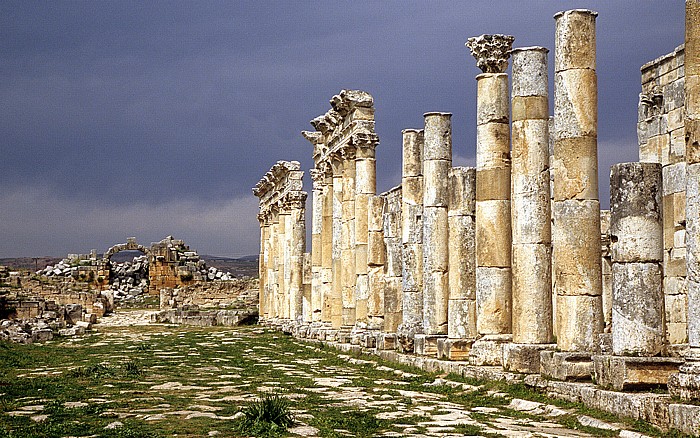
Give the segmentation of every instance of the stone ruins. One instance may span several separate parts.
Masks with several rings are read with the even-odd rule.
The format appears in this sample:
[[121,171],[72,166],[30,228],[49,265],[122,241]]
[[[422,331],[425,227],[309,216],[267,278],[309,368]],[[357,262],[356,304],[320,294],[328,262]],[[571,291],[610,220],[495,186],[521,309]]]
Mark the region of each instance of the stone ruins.
[[[667,384],[670,394],[684,400],[700,400],[700,1],[686,2],[686,42],[672,53],[643,66],[638,125],[640,162],[616,164],[610,171],[610,211],[601,211],[598,190],[596,11],[572,10],[555,14],[553,116],[550,116],[546,47],[513,48],[514,36],[489,34],[469,39],[466,44],[482,73],[477,76],[476,168],[452,167],[451,113],[425,112],[423,128],[403,130],[403,173],[400,186],[376,195],[375,149],[378,145],[372,95],[360,90],[344,90],[330,100],[330,110],[310,122],[315,130],[301,133],[313,146],[310,253],[305,253],[305,194],[299,162],[279,161],[252,190],[260,200],[260,321],[302,337],[467,363],[472,366],[495,366],[507,372],[535,374],[561,381],[591,381],[605,389],[647,388]],[[691,405],[667,405],[666,417],[679,416],[700,430],[700,411]],[[505,72],[512,57],[512,78]]]

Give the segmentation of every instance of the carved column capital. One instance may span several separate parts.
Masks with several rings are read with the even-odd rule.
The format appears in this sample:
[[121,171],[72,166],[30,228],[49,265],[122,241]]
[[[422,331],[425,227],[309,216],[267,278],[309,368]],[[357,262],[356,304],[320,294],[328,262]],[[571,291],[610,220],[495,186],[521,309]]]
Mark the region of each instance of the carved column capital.
[[477,61],[477,67],[481,69],[483,73],[504,73],[508,66],[508,59],[515,39],[512,35],[492,34],[485,34],[475,37],[469,38],[465,45],[469,48],[472,54]]
[[307,197],[307,192],[290,192],[286,195],[286,199],[284,200],[285,206],[289,209],[301,209],[305,208],[305,204]]

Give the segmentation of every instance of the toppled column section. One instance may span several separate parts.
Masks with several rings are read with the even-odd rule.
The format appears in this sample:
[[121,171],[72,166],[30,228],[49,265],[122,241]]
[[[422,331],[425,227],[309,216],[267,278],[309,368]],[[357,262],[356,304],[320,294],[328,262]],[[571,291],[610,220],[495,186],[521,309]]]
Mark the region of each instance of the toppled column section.
[[407,129],[401,132],[403,137],[402,170],[402,199],[401,210],[402,224],[401,228],[402,244],[402,298],[403,305],[402,320],[397,332],[398,347],[405,352],[414,352],[414,335],[423,333],[422,325],[423,319],[423,169],[424,130]]
[[432,112],[424,115],[425,124],[424,133],[423,168],[423,334],[415,337],[415,350],[417,354],[433,355],[437,354],[437,337],[447,336],[447,317],[449,290],[448,277],[448,189],[449,175],[452,164],[451,129],[451,114]]
[[700,400],[700,2],[693,0],[686,0],[685,39],[685,118],[686,188],[686,233],[685,237],[688,297],[688,337],[689,349],[685,357],[686,362],[680,369],[680,373],[673,375],[669,381],[669,393],[684,400]]
[[662,357],[653,357],[664,353],[665,342],[664,329],[664,308],[662,284],[663,238],[661,189],[662,183],[662,172],[660,163],[620,163],[612,166],[610,179],[611,193],[610,229],[611,241],[613,298],[612,303],[612,356],[593,356],[594,372],[597,384],[619,390],[631,387],[666,384],[670,374],[676,370],[681,360]]
[[307,193],[302,191],[302,181],[303,173],[298,162],[279,161],[266,174],[253,189],[253,193],[260,199],[260,217],[263,231],[267,226],[270,236],[261,230],[261,238],[269,242],[271,257],[267,257],[264,263],[272,265],[267,269],[269,274],[265,281],[268,286],[276,285],[263,293],[273,295],[268,298],[268,316],[281,322],[302,322],[303,296],[304,287],[303,283],[305,240],[305,204]]
[[542,47],[530,47],[513,50],[512,121],[512,241],[513,343],[504,346],[504,368],[511,371],[537,373],[540,368],[540,351],[553,348],[551,284],[551,232],[549,154],[549,126],[547,56],[548,50]]
[[476,282],[477,332],[483,337],[475,342],[470,353],[470,362],[475,365],[500,365],[502,361],[502,343],[510,340],[511,326],[511,226],[510,184],[511,168],[508,77],[505,72],[514,37],[507,35],[484,35],[470,38],[466,44],[477,61],[477,66],[484,72],[477,76],[476,208]]

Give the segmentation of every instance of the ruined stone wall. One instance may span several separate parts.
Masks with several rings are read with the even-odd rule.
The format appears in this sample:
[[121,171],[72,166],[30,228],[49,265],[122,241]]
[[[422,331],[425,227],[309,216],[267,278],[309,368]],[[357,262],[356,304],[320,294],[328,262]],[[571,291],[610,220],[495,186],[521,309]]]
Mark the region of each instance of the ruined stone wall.
[[638,107],[638,121],[637,128],[639,143],[639,158],[641,162],[661,163],[663,179],[663,286],[665,298],[667,340],[672,344],[682,344],[687,342],[687,306],[686,249],[685,243],[686,223],[685,211],[686,205],[686,169],[684,103],[685,91],[684,46],[680,46],[672,52],[648,63],[641,67],[642,90]]
[[211,307],[218,308],[244,308],[258,305],[258,280],[231,280],[227,281],[194,284],[177,288],[163,288],[160,292],[160,309],[177,308],[185,306]]

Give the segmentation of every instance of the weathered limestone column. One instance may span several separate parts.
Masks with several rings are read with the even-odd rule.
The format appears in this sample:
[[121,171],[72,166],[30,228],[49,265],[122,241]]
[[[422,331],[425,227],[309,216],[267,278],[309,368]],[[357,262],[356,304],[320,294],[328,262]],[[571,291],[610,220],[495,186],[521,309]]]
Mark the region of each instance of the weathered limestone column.
[[593,356],[594,372],[597,384],[620,390],[630,386],[653,385],[665,384],[670,374],[677,370],[680,360],[655,356],[664,352],[665,342],[663,282],[662,268],[663,258],[663,235],[661,190],[662,182],[662,168],[660,163],[636,163],[616,164],[612,166],[610,179],[611,195],[611,237],[613,298],[612,303],[612,356]]
[[438,341],[438,357],[454,360],[465,360],[477,335],[476,324],[476,270],[475,255],[476,227],[475,220],[476,168],[455,167],[450,170],[449,180],[448,235],[448,267],[449,287],[448,316],[448,339]]
[[344,162],[343,169],[342,196],[341,245],[341,274],[342,296],[342,322],[341,329],[345,332],[349,332],[353,329],[356,319],[356,295],[355,234],[354,230],[356,222],[355,211],[355,184],[356,172],[355,151],[354,147],[349,146],[341,150],[341,155]]
[[447,337],[447,315],[449,294],[448,271],[448,229],[449,175],[452,165],[451,124],[451,114],[431,112],[424,115],[425,122],[423,160],[423,328],[424,334],[415,336],[415,353],[426,355],[437,355],[437,337]]
[[331,245],[332,249],[331,310],[331,321],[333,330],[339,330],[343,324],[343,301],[342,266],[341,257],[343,245],[342,235],[343,219],[343,182],[344,184],[343,172],[344,163],[339,157],[335,156],[332,159],[333,174],[332,177],[332,234]]
[[512,313],[513,343],[504,346],[503,366],[506,370],[527,373],[537,373],[540,369],[540,351],[553,348],[551,284],[551,228],[549,162],[549,129],[547,49],[542,47],[527,47],[513,50],[512,119],[512,259]]
[[278,310],[279,318],[285,322],[289,319],[290,312],[289,311],[289,252],[288,248],[289,238],[290,213],[284,205],[280,205],[278,228],[277,251],[277,281],[279,286],[278,295]]
[[322,285],[321,276],[323,247],[322,236],[323,211],[324,203],[323,185],[325,180],[325,175],[317,169],[312,169],[310,173],[313,182],[312,201],[311,259],[311,264],[312,278],[311,282],[310,317],[312,323],[320,323],[322,312]]
[[685,114],[686,176],[686,255],[688,298],[688,336],[689,350],[685,357],[686,362],[680,369],[680,373],[672,376],[669,380],[669,393],[684,400],[700,400],[700,0],[686,0],[685,41]]
[[275,207],[272,211],[270,232],[269,251],[268,279],[267,283],[270,285],[268,301],[269,301],[269,313],[271,322],[276,322],[280,317],[279,311],[280,291],[280,285],[278,281],[279,263],[279,259],[278,254],[279,246],[278,242],[280,237],[279,232],[279,213]]
[[383,232],[386,251],[384,286],[384,330],[387,334],[377,346],[382,349],[390,349],[395,348],[395,336],[390,336],[397,331],[399,325],[403,320],[403,296],[401,287],[402,283],[402,187],[396,187],[382,194],[384,199]]
[[[369,230],[368,223],[370,198],[376,194],[376,174],[375,145],[374,141],[362,142],[355,143],[356,153],[355,165],[356,169],[355,180],[355,220],[354,233],[356,282],[355,280],[356,316],[355,330],[360,332],[368,328],[369,323],[368,316],[369,283],[368,270],[368,240]],[[366,341],[375,339],[373,333]]]
[[424,139],[423,130],[407,129],[401,132],[403,136],[402,171],[401,231],[402,253],[402,283],[403,305],[402,322],[398,329],[398,346],[401,351],[408,352],[414,352],[414,336],[423,332],[423,211],[423,159]]
[[595,350],[597,335],[603,332],[600,224],[600,207],[598,197],[597,164],[597,96],[595,20],[597,13],[587,10],[573,10],[556,14],[554,150],[554,224],[553,249],[555,256],[554,274],[557,299],[558,347],[563,351],[588,352]]
[[502,343],[510,341],[511,325],[511,227],[510,182],[511,169],[508,76],[505,72],[514,37],[507,35],[483,35],[468,39],[467,45],[483,73],[476,77],[477,84],[476,209],[476,274],[477,330],[482,337],[475,342],[470,353],[470,363],[477,365],[500,365],[502,361]]
[[368,324],[368,329],[373,330],[383,330],[384,326],[385,303],[384,290],[385,285],[384,278],[384,267],[386,260],[386,250],[384,242],[383,221],[385,199],[380,196],[372,196],[369,198],[368,219],[368,237],[367,260],[368,282],[369,295],[367,304]]
[[269,295],[267,279],[268,261],[267,249],[270,230],[268,215],[260,213],[257,217],[259,221],[261,230],[260,241],[259,268],[259,319],[263,321],[267,320],[269,317],[268,294]]
[[289,318],[294,322],[303,323],[303,295],[304,288],[303,283],[304,261],[304,255],[306,247],[305,204],[307,196],[306,192],[290,192],[285,199],[287,207],[289,208],[289,242],[288,246],[289,262]]

